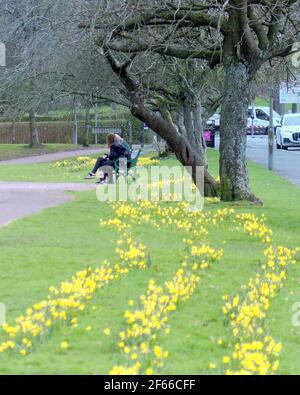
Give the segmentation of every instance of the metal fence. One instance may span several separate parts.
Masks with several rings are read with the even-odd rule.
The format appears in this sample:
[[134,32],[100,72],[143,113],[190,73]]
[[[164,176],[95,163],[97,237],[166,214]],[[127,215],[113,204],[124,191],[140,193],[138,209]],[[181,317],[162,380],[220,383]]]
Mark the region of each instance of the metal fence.
[[[72,144],[72,129],[73,125],[71,120],[69,121],[44,121],[36,122],[36,126],[39,134],[39,140],[41,144]],[[17,122],[14,124],[11,122],[0,122],[0,144],[28,144],[30,140],[30,131],[29,122]],[[121,128],[125,139],[134,143],[140,143],[141,139],[141,131],[140,124],[134,125],[130,134],[129,129],[129,122],[121,119],[117,121],[109,120],[103,120],[99,123],[102,129],[107,128],[108,133],[112,132],[112,128]],[[93,133],[94,121],[91,120],[89,132],[89,144],[93,144],[97,141],[100,145],[106,142],[106,134],[100,134],[96,137]],[[77,121],[77,127],[78,143],[83,145],[86,141],[85,121]],[[145,143],[153,142],[153,133],[150,129],[143,131],[143,139]]]

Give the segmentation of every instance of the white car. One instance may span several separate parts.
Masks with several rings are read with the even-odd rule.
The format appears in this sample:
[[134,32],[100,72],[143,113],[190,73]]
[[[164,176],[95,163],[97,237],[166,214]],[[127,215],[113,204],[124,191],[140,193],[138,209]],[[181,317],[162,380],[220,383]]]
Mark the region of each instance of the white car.
[[295,114],[287,114],[283,116],[281,126],[276,129],[276,140],[277,148],[286,150],[290,147],[300,147],[300,113]]
[[[252,118],[253,120],[253,124],[255,132],[261,130],[263,133],[268,134],[268,130],[270,122],[270,111],[269,107],[263,106],[254,106],[254,108],[250,107],[248,109],[248,128],[249,132],[252,126]],[[281,117],[274,109],[273,112],[273,119],[274,127],[276,128],[281,125]]]
[[[248,133],[252,132],[251,131],[252,125],[252,117],[253,121],[254,130],[255,134],[268,134],[268,130],[270,121],[270,111],[269,107],[263,106],[254,106],[254,113],[252,107],[248,107],[248,120],[247,125]],[[217,129],[221,128],[220,127],[220,114],[216,112],[213,116],[208,119],[207,124],[209,126],[213,126]],[[273,114],[273,120],[275,128],[281,125],[281,117],[274,109]]]
[[208,126],[212,126],[218,129],[219,129],[220,125],[220,114],[218,113],[213,114],[208,120],[207,123]]

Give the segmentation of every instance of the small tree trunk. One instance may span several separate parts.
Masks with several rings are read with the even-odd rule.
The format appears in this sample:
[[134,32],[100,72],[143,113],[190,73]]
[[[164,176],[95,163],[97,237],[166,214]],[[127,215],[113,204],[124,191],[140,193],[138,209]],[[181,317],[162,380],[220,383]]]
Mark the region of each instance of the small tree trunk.
[[250,79],[246,67],[240,63],[230,63],[225,66],[225,79],[221,110],[220,141],[220,167],[221,189],[221,198],[226,201],[243,200],[248,200],[257,203],[261,202],[250,192],[246,157],[247,129],[247,113],[250,97]]
[[[140,83],[132,77],[128,71],[128,62],[121,66],[107,49],[105,49],[104,53],[108,62],[111,66],[113,70],[119,77],[122,83],[128,91],[131,103],[131,114],[143,122],[144,122],[155,132],[168,143],[172,150],[174,151],[177,158],[183,165],[192,167],[192,175],[194,183],[197,185],[197,166],[204,166],[204,173],[205,185],[209,185],[209,188],[204,187],[205,196],[215,196],[218,192],[218,187],[216,181],[209,173],[205,165],[205,159],[201,155],[201,153],[186,136],[179,132],[178,128],[172,123],[145,107],[142,92],[140,92]],[[194,133],[196,129],[193,127]]]
[[203,151],[192,145],[190,143],[186,137],[179,133],[174,124],[168,122],[143,106],[144,105],[132,107],[131,111],[133,115],[144,122],[154,131],[170,145],[171,149],[175,152],[176,158],[180,161],[183,166],[188,166],[192,168],[192,178],[197,186],[196,168],[200,166],[204,166],[204,195],[207,197],[213,197],[218,196],[218,186],[215,180],[208,171],[205,158],[202,154]]
[[36,118],[34,109],[31,109],[29,112],[29,116],[30,134],[30,142],[29,144],[31,148],[37,147],[40,145],[39,142],[39,138],[38,131],[36,125]]
[[74,98],[73,102],[72,111],[72,144],[78,145],[78,131],[77,116],[77,112],[76,101]]
[[196,171],[197,167],[203,167],[204,171],[204,197],[215,197],[219,196],[219,190],[216,181],[213,176],[209,173],[205,155],[203,155],[203,150],[200,150],[200,144],[192,149],[186,144],[181,144],[180,147],[177,147],[175,154],[177,158],[184,166],[188,166],[192,168],[192,178],[196,185],[197,180],[196,175]]
[[16,119],[17,118],[13,117],[12,124],[12,144],[16,144]]
[[89,146],[89,141],[90,123],[90,107],[89,103],[86,107],[85,118],[85,146]]

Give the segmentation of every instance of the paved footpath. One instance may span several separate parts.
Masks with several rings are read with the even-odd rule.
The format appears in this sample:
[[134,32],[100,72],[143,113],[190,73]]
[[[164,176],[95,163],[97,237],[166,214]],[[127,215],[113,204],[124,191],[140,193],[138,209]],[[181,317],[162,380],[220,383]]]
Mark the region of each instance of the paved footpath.
[[[21,182],[8,182],[0,181],[0,227],[4,226],[17,219],[37,213],[41,212],[43,209],[57,206],[66,202],[72,199],[72,194],[68,193],[93,189],[95,185],[88,183],[43,183]],[[105,149],[97,148],[84,149],[73,151],[61,152],[30,157],[0,161],[0,165],[11,164],[31,164],[40,163],[100,153]]]
[[[57,206],[72,199],[72,194],[68,193],[80,191],[91,190],[95,188],[94,182],[78,183],[44,183],[22,182],[8,182],[0,181],[0,227],[4,226],[17,219],[37,213],[41,212],[43,209]],[[100,148],[91,148],[82,150],[55,153],[38,156],[2,161],[0,161],[0,166],[6,164],[33,164],[65,159],[80,156],[95,154],[100,154],[108,151]],[[152,149],[150,146],[144,148],[144,152]],[[134,146],[134,149],[138,149],[138,146]]]
[[[102,155],[108,151],[108,148],[86,148],[78,150],[73,151],[59,152],[50,154],[46,154],[29,157],[14,159],[0,161],[0,165],[11,164],[30,164],[43,163],[53,161],[66,159],[74,157],[91,155],[96,154]],[[152,145],[147,145],[143,148],[143,152],[153,151]],[[133,149],[136,151],[141,147],[138,145],[133,145]]]
[[4,182],[0,181],[0,227],[4,226],[17,219],[37,213],[46,208],[54,207],[64,203],[72,199],[72,194],[67,192],[73,192],[89,190],[96,187],[92,184],[88,183],[84,184],[78,183],[42,183],[20,182]]
[[[8,182],[0,181],[0,227],[4,226],[20,218],[41,212],[43,209],[57,206],[66,202],[72,199],[72,194],[68,193],[93,189],[94,185],[90,183],[44,183],[22,182]],[[40,163],[58,160],[104,152],[104,149],[98,148],[92,148],[73,151],[61,152],[30,157],[0,161],[0,165],[11,164],[31,164]]]

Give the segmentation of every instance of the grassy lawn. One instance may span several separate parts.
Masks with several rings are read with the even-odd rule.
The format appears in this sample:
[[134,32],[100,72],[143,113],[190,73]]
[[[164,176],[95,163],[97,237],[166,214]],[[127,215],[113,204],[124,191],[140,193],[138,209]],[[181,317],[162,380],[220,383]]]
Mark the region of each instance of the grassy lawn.
[[[72,165],[77,162],[77,158],[73,158],[71,159],[67,159],[67,163],[72,164],[63,167],[56,167],[56,163],[60,163],[63,161],[57,161],[34,164],[29,164],[25,166],[22,164],[0,164],[0,181],[19,181],[42,182],[88,182],[83,180],[87,173],[92,170],[93,164],[91,163],[81,169],[74,169]],[[89,155],[89,158],[95,159],[107,151],[103,146],[99,146],[99,154],[95,155]],[[82,157],[86,158],[86,154],[82,152]],[[95,183],[92,179],[89,183]]]
[[[83,182],[84,175],[86,177],[87,172],[92,170],[92,168],[85,168],[79,171],[73,171],[68,168],[55,168],[51,166],[56,162],[44,162],[46,163],[32,164],[24,166],[23,164],[10,164],[0,165],[0,180],[5,181],[17,181],[44,182]],[[96,159],[97,155],[89,156]],[[85,156],[84,151],[81,156]]]
[[[265,98],[261,97],[257,97],[255,100],[255,104],[256,106],[269,107],[269,100]],[[285,104],[285,111],[287,112],[292,110],[292,104]]]
[[[104,105],[100,107],[95,107],[91,108],[90,113],[91,117],[92,116],[96,113],[100,115],[109,115],[115,112],[129,112],[127,108],[123,106],[119,105],[117,105],[115,110],[112,110],[111,106],[105,105]],[[52,117],[56,119],[62,119],[66,117],[67,116],[71,117],[71,110],[56,110],[50,111],[46,114],[48,117]],[[80,116],[84,117],[85,115],[85,109],[81,109],[76,113]]]
[[78,150],[84,148],[80,145],[66,144],[48,144],[38,148],[31,148],[28,146],[20,144],[0,144],[0,161],[3,160],[13,159],[26,157],[46,154],[51,153],[66,151]]
[[[41,214],[20,220],[0,230],[0,301],[7,306],[7,318],[10,323],[27,308],[45,297],[49,287],[71,277],[73,273],[88,266],[97,267],[104,259],[115,260],[116,256],[114,250],[118,234],[113,229],[104,229],[99,226],[99,220],[114,216],[107,204],[98,202],[93,191],[77,193],[75,200],[57,208],[44,210]],[[93,374],[106,374],[115,363],[120,361],[117,335],[124,326],[123,312],[128,308],[128,300],[137,298],[144,293],[149,279],[154,278],[160,284],[174,275],[184,257],[182,234],[171,230],[156,230],[144,225],[137,225],[133,231],[134,235],[145,244],[151,255],[153,264],[147,271],[132,271],[119,281],[98,292],[91,302],[91,307],[78,315],[80,325],[76,328],[56,327],[43,342],[38,344],[30,356],[24,357],[11,353],[0,354],[0,373]],[[209,373],[208,364],[212,361],[219,362],[224,354],[224,350],[216,345],[216,341],[226,333],[222,317],[222,295],[237,292],[258,269],[263,249],[260,243],[239,232],[232,232],[225,226],[210,232],[209,239],[213,248],[224,248],[224,255],[220,263],[207,272],[197,291],[188,302],[182,304],[170,318],[171,334],[161,336],[160,345],[170,353],[164,374],[190,374]],[[274,230],[274,244],[295,247],[299,244],[299,231],[300,213],[298,207],[300,199],[300,190],[281,178],[254,164],[249,164],[253,190],[264,202],[264,207],[241,205],[235,207],[236,211],[267,215],[267,224]],[[300,340],[300,328],[293,327],[291,320],[293,303],[300,301],[300,267],[299,262],[290,268],[287,282],[275,300],[271,301],[270,322],[270,333],[283,343],[280,374],[300,374],[300,357],[298,351]],[[36,165],[34,174],[44,174],[43,180],[61,181],[65,174],[56,169],[56,176],[46,177],[49,165]],[[217,175],[218,160],[216,151],[209,151],[210,169]],[[13,175],[23,181],[32,170],[32,166],[23,166]],[[204,210],[216,210],[230,205],[222,203],[215,205],[207,205]],[[60,350],[60,343],[65,340],[71,345],[68,350]],[[107,326],[111,328],[111,336],[103,336],[103,329]],[[0,167],[0,179],[2,179],[6,166]],[[86,326],[91,326],[93,330],[86,332]]]

